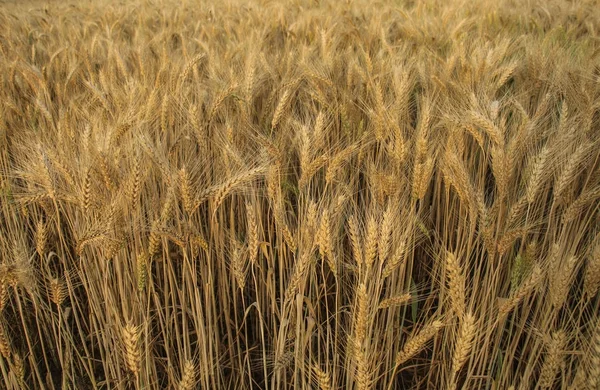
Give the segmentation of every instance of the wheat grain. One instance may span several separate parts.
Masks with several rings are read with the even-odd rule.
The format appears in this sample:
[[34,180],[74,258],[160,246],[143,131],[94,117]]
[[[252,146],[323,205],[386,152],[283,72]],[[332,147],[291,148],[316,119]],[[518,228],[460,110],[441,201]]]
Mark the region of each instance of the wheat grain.
[[390,203],[384,213],[382,219],[380,236],[377,249],[378,249],[379,260],[381,264],[384,264],[389,254],[390,248],[390,242],[392,237],[393,221],[394,223],[393,214],[393,210]]
[[100,163],[100,169],[103,180],[105,185],[109,191],[114,191],[116,186],[114,181],[112,178],[107,157],[104,155],[100,155],[99,159]]
[[248,250],[251,264],[256,264],[258,254],[259,246],[258,226],[257,223],[254,208],[248,201],[245,205],[246,209],[247,227],[247,232]]
[[431,323],[424,325],[422,329],[409,338],[404,344],[402,351],[397,354],[395,360],[395,365],[398,366],[402,364],[411,358],[422,349],[429,340],[435,336],[444,325],[442,321],[434,320]]
[[232,272],[240,290],[244,289],[246,282],[246,270],[245,257],[241,249],[237,244],[233,244],[234,246],[231,259],[231,268]]
[[547,161],[550,155],[550,149],[548,146],[544,146],[544,147],[538,154],[533,161],[531,169],[526,191],[526,196],[528,203],[532,204],[545,178],[544,176],[548,170],[547,169]]
[[579,259],[575,256],[570,256],[563,264],[555,265],[553,271],[550,281],[549,290],[548,290],[551,303],[554,307],[558,309],[562,307],[567,297],[570,288],[573,275]]
[[362,345],[366,337],[367,329],[367,324],[369,315],[368,311],[369,307],[366,283],[360,283],[356,290],[356,309],[354,317],[354,322],[355,326],[354,333],[354,342],[355,354],[362,350]]
[[307,186],[313,176],[327,163],[328,159],[326,155],[322,155],[314,159],[304,167],[302,169],[302,173],[298,183],[299,188],[303,188],[303,187]]
[[475,316],[471,313],[466,313],[460,320],[460,331],[456,342],[452,360],[452,376],[455,377],[465,363],[471,352],[474,343],[477,330],[476,327],[476,321]]
[[21,388],[25,388],[25,366],[23,360],[19,354],[18,353],[14,353],[12,357],[12,362],[11,369],[14,373],[17,379],[18,384]]
[[271,128],[276,128],[281,119],[284,113],[287,105],[291,97],[291,89],[286,89],[283,93],[281,97],[273,115],[273,118],[271,122]]
[[580,166],[586,158],[590,150],[590,145],[587,143],[582,143],[570,157],[557,179],[554,192],[554,197],[557,203],[561,204],[566,201],[566,196],[565,192],[568,190],[569,186],[574,180],[580,172]]
[[585,191],[570,204],[568,205],[563,214],[563,219],[565,223],[572,222],[580,215],[585,208],[597,202],[600,198],[600,188],[594,188],[594,189]]
[[297,261],[293,272],[285,292],[284,298],[284,302],[291,302],[297,291],[301,288],[301,284],[305,276],[309,269],[312,262],[311,255],[309,254],[303,254]]
[[142,253],[137,256],[136,262],[136,266],[137,288],[138,292],[141,292],[145,290],[147,281],[148,263],[148,257],[146,253]]
[[371,269],[376,258],[377,254],[378,243],[379,235],[379,225],[376,216],[372,215],[368,218],[366,230],[366,235],[364,241],[365,248],[364,251],[364,261],[367,269]]
[[592,299],[597,293],[600,289],[600,243],[595,245],[588,259],[587,264],[585,271],[584,278],[584,291],[588,299]]
[[61,306],[63,302],[67,295],[67,287],[64,281],[60,279],[54,278],[50,282],[50,300],[57,306]]
[[489,138],[494,142],[496,146],[500,147],[504,147],[504,138],[500,129],[489,119],[480,113],[476,111],[469,111],[469,118],[475,126],[477,126],[482,129]]
[[567,335],[562,329],[553,333],[550,341],[547,347],[547,352],[541,370],[539,382],[540,388],[547,389],[552,387],[561,364],[563,358],[562,355],[567,342]]
[[185,166],[179,171],[180,190],[183,204],[186,211],[189,215],[192,212],[194,205],[193,197],[191,193],[192,191],[192,186],[187,172]]
[[253,179],[258,175],[264,172],[264,167],[256,167],[258,168],[253,168],[239,174],[229,179],[222,184],[218,186],[214,189],[213,200],[213,206],[215,210],[219,207],[227,195],[234,189],[238,186]]
[[594,329],[592,330],[589,351],[586,357],[590,359],[586,363],[586,371],[587,383],[588,389],[596,390],[600,385],[600,321],[596,318],[596,323]]
[[330,375],[325,371],[320,368],[317,364],[313,364],[312,367],[313,372],[320,390],[331,390],[332,388]]
[[404,237],[399,244],[393,256],[389,260],[384,267],[382,275],[387,278],[387,277],[391,276],[394,271],[404,262],[406,253],[407,243]]
[[202,53],[197,55],[193,58],[187,63],[179,77],[177,84],[180,91],[183,86],[183,85],[194,67],[205,57],[205,53]]
[[359,351],[357,355],[356,362],[357,367],[356,370],[355,379],[357,390],[367,390],[372,388],[373,379],[372,378],[372,372],[370,368],[368,357],[364,351]]
[[511,169],[509,164],[510,160],[506,156],[505,150],[499,147],[493,147],[492,150],[492,168],[500,197],[506,196],[509,188],[509,184]]
[[352,215],[348,220],[348,229],[350,241],[355,262],[359,266],[363,264],[364,258],[362,250],[362,243],[357,220],[356,216]]
[[35,235],[36,251],[40,257],[44,257],[46,250],[48,239],[48,231],[47,224],[43,221],[37,221]]
[[381,301],[378,307],[380,309],[392,308],[393,307],[405,305],[407,303],[412,299],[412,297],[410,293],[406,293],[388,298]]
[[326,175],[325,177],[326,183],[332,183],[338,171],[350,158],[354,154],[359,150],[358,144],[352,144],[341,151],[334,156],[330,159],[328,167],[326,171]]
[[121,330],[122,340],[124,347],[124,358],[128,369],[137,376],[140,370],[141,353],[139,345],[140,339],[140,327],[128,321],[125,326]]
[[8,335],[6,331],[6,327],[4,323],[4,321],[0,321],[0,353],[5,359],[9,359],[12,353],[11,341],[10,340]]
[[9,292],[8,288],[9,288],[7,281],[3,280],[6,278],[2,277],[0,280],[0,314],[3,311],[9,299]]
[[428,157],[424,163],[419,163],[415,166],[413,186],[413,198],[422,200],[426,193],[429,186],[435,165],[435,161],[432,157]]
[[274,213],[275,219],[278,229],[280,229],[284,240],[292,252],[296,252],[297,247],[297,243],[295,238],[286,221],[283,210],[277,208]]
[[330,216],[328,211],[324,210],[321,218],[321,222],[318,234],[318,238],[317,240],[321,257],[326,260],[330,270],[335,275],[337,275],[337,269],[336,260],[334,256],[333,245],[331,238],[333,235],[330,224]]
[[454,313],[460,318],[466,313],[466,309],[465,302],[466,302],[465,293],[466,288],[465,283],[465,278],[458,260],[453,252],[446,255],[446,266],[449,289],[449,293]]
[[210,123],[214,118],[225,99],[232,94],[237,87],[237,83],[233,83],[226,88],[222,90],[219,94],[217,94],[213,101],[211,108],[209,112],[208,117]]
[[178,390],[190,390],[196,388],[197,381],[196,380],[197,373],[196,364],[193,360],[186,360],[183,366],[181,377],[178,386]]
[[507,314],[513,309],[528,295],[538,286],[541,281],[543,277],[543,273],[541,267],[537,263],[533,268],[530,274],[526,280],[521,284],[520,288],[505,301],[501,303],[499,308],[499,312],[500,318]]
[[159,229],[159,221],[157,220],[153,222],[149,236],[148,253],[149,258],[152,259],[158,252],[161,243],[160,238],[158,233]]

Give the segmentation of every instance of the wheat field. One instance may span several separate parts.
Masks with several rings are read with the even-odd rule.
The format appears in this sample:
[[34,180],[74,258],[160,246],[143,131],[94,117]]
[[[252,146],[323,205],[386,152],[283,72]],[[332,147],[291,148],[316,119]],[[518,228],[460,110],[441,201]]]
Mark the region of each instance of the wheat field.
[[597,1],[478,0],[470,1],[196,0],[66,1],[0,1],[0,389],[477,389],[496,390],[549,389],[600,390],[600,13]]

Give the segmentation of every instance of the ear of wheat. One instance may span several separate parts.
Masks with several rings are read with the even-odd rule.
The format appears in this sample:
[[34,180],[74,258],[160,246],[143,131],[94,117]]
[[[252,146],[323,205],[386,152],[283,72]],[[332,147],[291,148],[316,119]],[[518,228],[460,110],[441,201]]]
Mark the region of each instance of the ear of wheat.
[[424,348],[426,343],[433,338],[444,325],[442,321],[434,320],[434,321],[426,325],[418,332],[409,338],[405,343],[402,351],[397,354],[395,360],[396,366],[399,366],[411,358],[422,349]]
[[599,389],[597,317],[600,287],[600,9],[594,0],[567,1],[455,0],[434,2],[301,0],[155,1],[0,1],[0,340],[2,388],[164,388],[375,389],[544,388]]

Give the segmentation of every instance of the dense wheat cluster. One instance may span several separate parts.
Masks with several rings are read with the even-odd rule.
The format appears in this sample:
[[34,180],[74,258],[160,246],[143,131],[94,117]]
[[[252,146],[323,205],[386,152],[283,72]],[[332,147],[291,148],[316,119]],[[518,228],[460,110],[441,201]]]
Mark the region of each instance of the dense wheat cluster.
[[0,2],[0,389],[600,389],[600,14],[594,1],[348,1],[280,0],[67,2]]

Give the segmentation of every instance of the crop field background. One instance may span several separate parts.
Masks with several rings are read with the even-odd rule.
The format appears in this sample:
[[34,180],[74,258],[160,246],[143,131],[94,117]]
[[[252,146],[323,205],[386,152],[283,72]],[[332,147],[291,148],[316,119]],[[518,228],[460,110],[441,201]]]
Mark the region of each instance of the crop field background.
[[0,389],[513,389],[600,390],[600,8],[597,1],[393,1],[239,0],[29,1],[0,1]]

